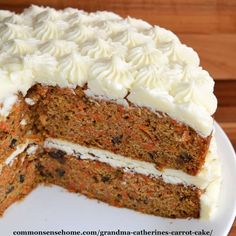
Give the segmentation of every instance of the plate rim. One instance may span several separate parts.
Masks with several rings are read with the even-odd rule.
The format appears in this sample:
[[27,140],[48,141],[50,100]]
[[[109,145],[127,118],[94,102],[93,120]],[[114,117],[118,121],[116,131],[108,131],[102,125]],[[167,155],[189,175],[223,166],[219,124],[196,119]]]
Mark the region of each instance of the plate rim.
[[[229,150],[232,154],[232,161],[234,162],[234,166],[236,166],[236,154],[232,144],[229,138],[223,129],[218,122],[214,121],[214,126],[216,126],[218,130],[219,131],[221,136],[223,137],[227,144]],[[232,212],[231,217],[227,224],[226,229],[226,235],[228,235],[233,225],[235,220],[236,220],[236,200],[235,198],[233,209],[231,212]],[[218,143],[217,145],[217,150],[218,148]]]

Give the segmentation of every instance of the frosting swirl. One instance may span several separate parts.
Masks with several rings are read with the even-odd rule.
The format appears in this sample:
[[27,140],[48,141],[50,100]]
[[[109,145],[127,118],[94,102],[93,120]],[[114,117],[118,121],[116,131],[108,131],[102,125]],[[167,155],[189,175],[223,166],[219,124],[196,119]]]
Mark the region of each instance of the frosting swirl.
[[146,65],[151,64],[156,64],[160,66],[168,63],[168,58],[160,51],[154,47],[149,43],[147,43],[140,46],[135,47],[129,50],[127,58],[127,60],[135,69],[139,69]]
[[167,51],[166,52],[169,57],[169,60],[173,62],[181,64],[190,65],[199,66],[200,62],[200,60],[197,53],[191,48],[183,44],[182,44],[177,43],[173,44],[171,48]]
[[111,43],[99,38],[97,38],[92,41],[90,41],[85,44],[81,47],[81,53],[82,55],[86,55],[92,58],[99,59],[97,58],[107,57],[111,57],[114,52],[114,48]]
[[166,90],[165,77],[165,75],[163,75],[163,71],[161,68],[154,64],[150,64],[148,65],[143,67],[139,70],[135,76],[135,79],[133,84],[132,85],[132,89],[139,88],[146,88],[152,90],[152,89],[156,89],[164,91]]
[[95,62],[92,66],[90,72],[90,77],[88,81],[88,88],[97,95],[101,95],[115,99],[124,98],[128,92],[128,90],[131,86],[134,79],[132,74],[130,71],[130,66],[126,62],[116,55],[115,55],[110,59],[101,59]]
[[38,54],[37,53],[30,55],[26,55],[23,59],[23,63],[25,67],[26,68],[32,71],[32,72],[34,76],[34,80],[35,84],[37,82],[43,84],[55,86],[57,83],[57,79],[55,76],[57,67],[57,63],[58,63],[55,58],[49,54]]
[[91,63],[91,62],[88,57],[83,56],[78,53],[73,52],[61,58],[60,59],[58,63],[59,83],[62,87],[66,87],[67,86],[72,87],[76,87],[77,85],[82,86],[86,83],[88,79],[89,67]]
[[128,25],[126,24],[115,21],[109,21],[103,20],[105,21],[99,21],[94,24],[92,24],[92,27],[95,27],[97,30],[102,32],[104,36],[102,37],[106,38],[106,36],[114,37],[118,33],[128,29]]
[[131,48],[137,46],[146,42],[147,42],[149,38],[148,37],[143,35],[132,29],[128,29],[121,32],[120,32],[113,37],[112,36],[113,41],[118,42],[122,43],[120,44],[127,46],[125,47]]
[[87,14],[88,13],[83,10],[81,10],[74,8],[68,7],[66,8],[63,10],[62,9],[62,14],[66,17],[75,13]]
[[117,21],[122,20],[122,17],[113,12],[107,11],[97,11],[93,13],[90,13],[90,16],[94,17],[96,20],[107,21]]
[[65,19],[69,24],[70,25],[71,25],[78,24],[76,25],[82,24],[86,24],[90,23],[94,21],[94,18],[92,17],[88,14],[87,13],[78,11],[78,12],[73,13],[67,16]]
[[168,47],[169,44],[171,44],[175,42],[180,42],[177,36],[172,32],[171,31],[158,26],[155,26],[149,30],[147,34],[151,36],[155,43],[158,48],[162,48]]
[[58,57],[59,57],[77,50],[77,44],[76,44],[73,42],[62,40],[53,39],[44,43],[39,46],[39,50],[43,53],[48,53],[53,56]]
[[19,39],[13,39],[8,41],[3,45],[1,47],[1,52],[6,52],[9,54],[23,55],[27,54],[31,54],[37,50],[38,40],[34,39],[23,39],[25,40]]
[[2,23],[6,23],[19,24],[23,24],[24,22],[24,18],[21,16],[16,14],[12,14],[14,15],[11,15],[7,17],[5,17],[2,21]]
[[13,94],[15,94],[17,92],[17,88],[13,82],[14,81],[11,81],[9,76],[7,72],[8,71],[5,71],[1,69],[0,70],[0,85],[1,83],[0,90],[0,102]]
[[1,22],[7,17],[9,17],[13,15],[14,13],[10,11],[6,10],[0,10],[0,22]]
[[31,28],[27,26],[13,24],[11,23],[4,23],[0,25],[0,39],[3,41],[5,41],[16,38],[20,39],[24,39],[32,37],[31,36]]
[[59,39],[62,34],[61,25],[62,27],[62,22],[58,22],[44,21],[40,21],[34,25],[34,34],[35,38],[39,39],[44,41],[52,39]]
[[35,5],[32,5],[28,8],[24,9],[23,13],[21,14],[24,16],[28,18],[35,16],[44,11],[45,9],[44,7]]
[[47,8],[42,11],[41,11],[36,15],[34,19],[36,23],[43,21],[43,22],[48,21],[56,21],[60,20],[61,16],[61,13],[52,8]]
[[66,31],[63,37],[63,39],[76,42],[77,44],[81,44],[88,40],[93,38],[94,36],[95,38],[95,31],[90,28],[80,24],[79,25],[75,24]]
[[152,26],[148,23],[147,22],[140,19],[137,19],[129,16],[123,21],[126,23],[130,26],[134,27],[135,29],[139,31],[143,31],[148,30],[152,28]]
[[16,57],[9,57],[5,59],[4,64],[2,67],[5,71],[7,71],[10,81],[14,84],[15,92],[17,92],[17,90],[21,91],[22,94],[25,95],[30,87],[33,85],[33,75],[31,70],[26,67],[22,61],[23,59],[20,57],[14,56]]
[[177,84],[172,88],[171,93],[174,97],[175,102],[178,103],[194,103],[199,106],[203,107],[205,109],[211,114],[215,112],[217,105],[217,101],[215,96],[213,93],[213,89],[214,83],[213,81],[207,72],[201,69],[202,68],[189,67],[188,69],[187,67],[185,74],[183,78],[183,82]]

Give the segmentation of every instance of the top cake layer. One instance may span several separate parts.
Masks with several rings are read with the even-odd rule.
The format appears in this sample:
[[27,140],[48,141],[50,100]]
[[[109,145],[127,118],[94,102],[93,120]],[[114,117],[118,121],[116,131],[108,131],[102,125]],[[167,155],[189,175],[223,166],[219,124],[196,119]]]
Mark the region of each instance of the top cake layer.
[[199,66],[199,57],[194,50],[181,43],[177,36],[170,31],[157,26],[152,26],[144,21],[129,17],[124,19],[112,12],[100,11],[93,13],[88,13],[80,10],[69,8],[60,11],[47,7],[32,6],[19,15],[8,11],[0,11],[0,101],[3,105],[0,109],[0,116],[7,116],[11,106],[16,100],[16,93],[21,92],[24,96],[32,86],[37,83],[56,86],[73,88],[87,84],[87,90],[86,94],[119,101],[125,99],[137,105],[150,108],[154,111],[160,111],[166,113],[171,117],[190,126],[203,136],[209,136],[213,127],[213,120],[211,116],[216,111],[217,101],[213,93],[214,82],[208,73]]

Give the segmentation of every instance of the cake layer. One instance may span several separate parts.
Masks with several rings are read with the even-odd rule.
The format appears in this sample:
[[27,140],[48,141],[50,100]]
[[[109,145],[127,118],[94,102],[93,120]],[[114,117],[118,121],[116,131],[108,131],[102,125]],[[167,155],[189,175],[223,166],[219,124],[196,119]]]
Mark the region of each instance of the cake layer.
[[46,183],[59,185],[67,189],[72,192],[79,192],[91,198],[95,198],[117,207],[127,207],[144,213],[173,218],[185,218],[189,217],[198,218],[200,215],[200,198],[201,192],[199,189],[189,186],[187,187],[181,184],[176,185],[166,183],[160,179],[149,177],[141,174],[133,173],[126,173],[122,168],[116,168],[104,163],[98,161],[92,160],[79,159],[69,155],[63,155],[63,153],[54,149],[48,150],[42,158],[40,158],[40,172]]
[[162,113],[156,113],[146,108],[139,108],[130,103],[126,105],[114,102],[94,99],[86,96],[83,90],[79,86],[76,90],[62,89],[58,87],[49,87],[47,92],[39,102],[35,112],[39,114],[39,119],[36,121],[39,132],[44,133],[44,136],[67,140],[84,146],[98,148],[106,150],[135,159],[151,162],[156,164],[156,168],[161,169],[169,168],[182,170],[188,174],[195,175],[199,172],[205,161],[205,158],[211,137],[204,138],[199,135],[192,129],[185,125],[174,120]]
[[29,111],[28,105],[25,102],[22,96],[18,96],[17,98],[16,96],[16,102],[14,98],[14,104],[9,105],[10,113],[7,117],[1,116],[0,114],[0,163],[2,162],[16,150],[17,145],[21,144],[25,142],[25,137],[28,131],[31,129],[32,125],[31,114]]
[[22,150],[22,153],[20,153],[12,160],[11,165],[6,165],[2,166],[0,176],[0,215],[2,215],[7,208],[13,203],[21,199],[33,190],[37,186],[39,178],[36,171],[35,162],[33,156]]

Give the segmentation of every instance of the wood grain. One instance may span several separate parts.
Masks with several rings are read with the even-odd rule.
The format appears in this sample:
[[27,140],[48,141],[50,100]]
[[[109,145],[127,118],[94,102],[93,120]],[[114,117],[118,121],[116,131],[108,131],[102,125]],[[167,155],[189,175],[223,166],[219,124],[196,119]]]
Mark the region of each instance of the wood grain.
[[186,44],[191,46],[193,48],[199,53],[201,61],[201,65],[209,71],[212,76],[216,79],[235,80],[236,78],[236,72],[235,68],[236,64],[236,34],[206,34],[208,35],[200,34],[189,34],[179,34],[181,41]]
[[103,10],[112,10],[124,16],[130,15],[132,16],[141,18],[148,21],[153,24],[159,24],[164,26],[179,33],[187,32],[192,33],[236,33],[236,17],[235,19],[236,3],[234,0],[190,0],[144,0],[97,0],[51,0],[24,0],[20,1],[10,0],[1,0],[1,7],[7,9],[13,9],[19,11],[32,3],[40,5],[49,5],[57,8],[72,7],[76,7],[84,9],[88,11]]

